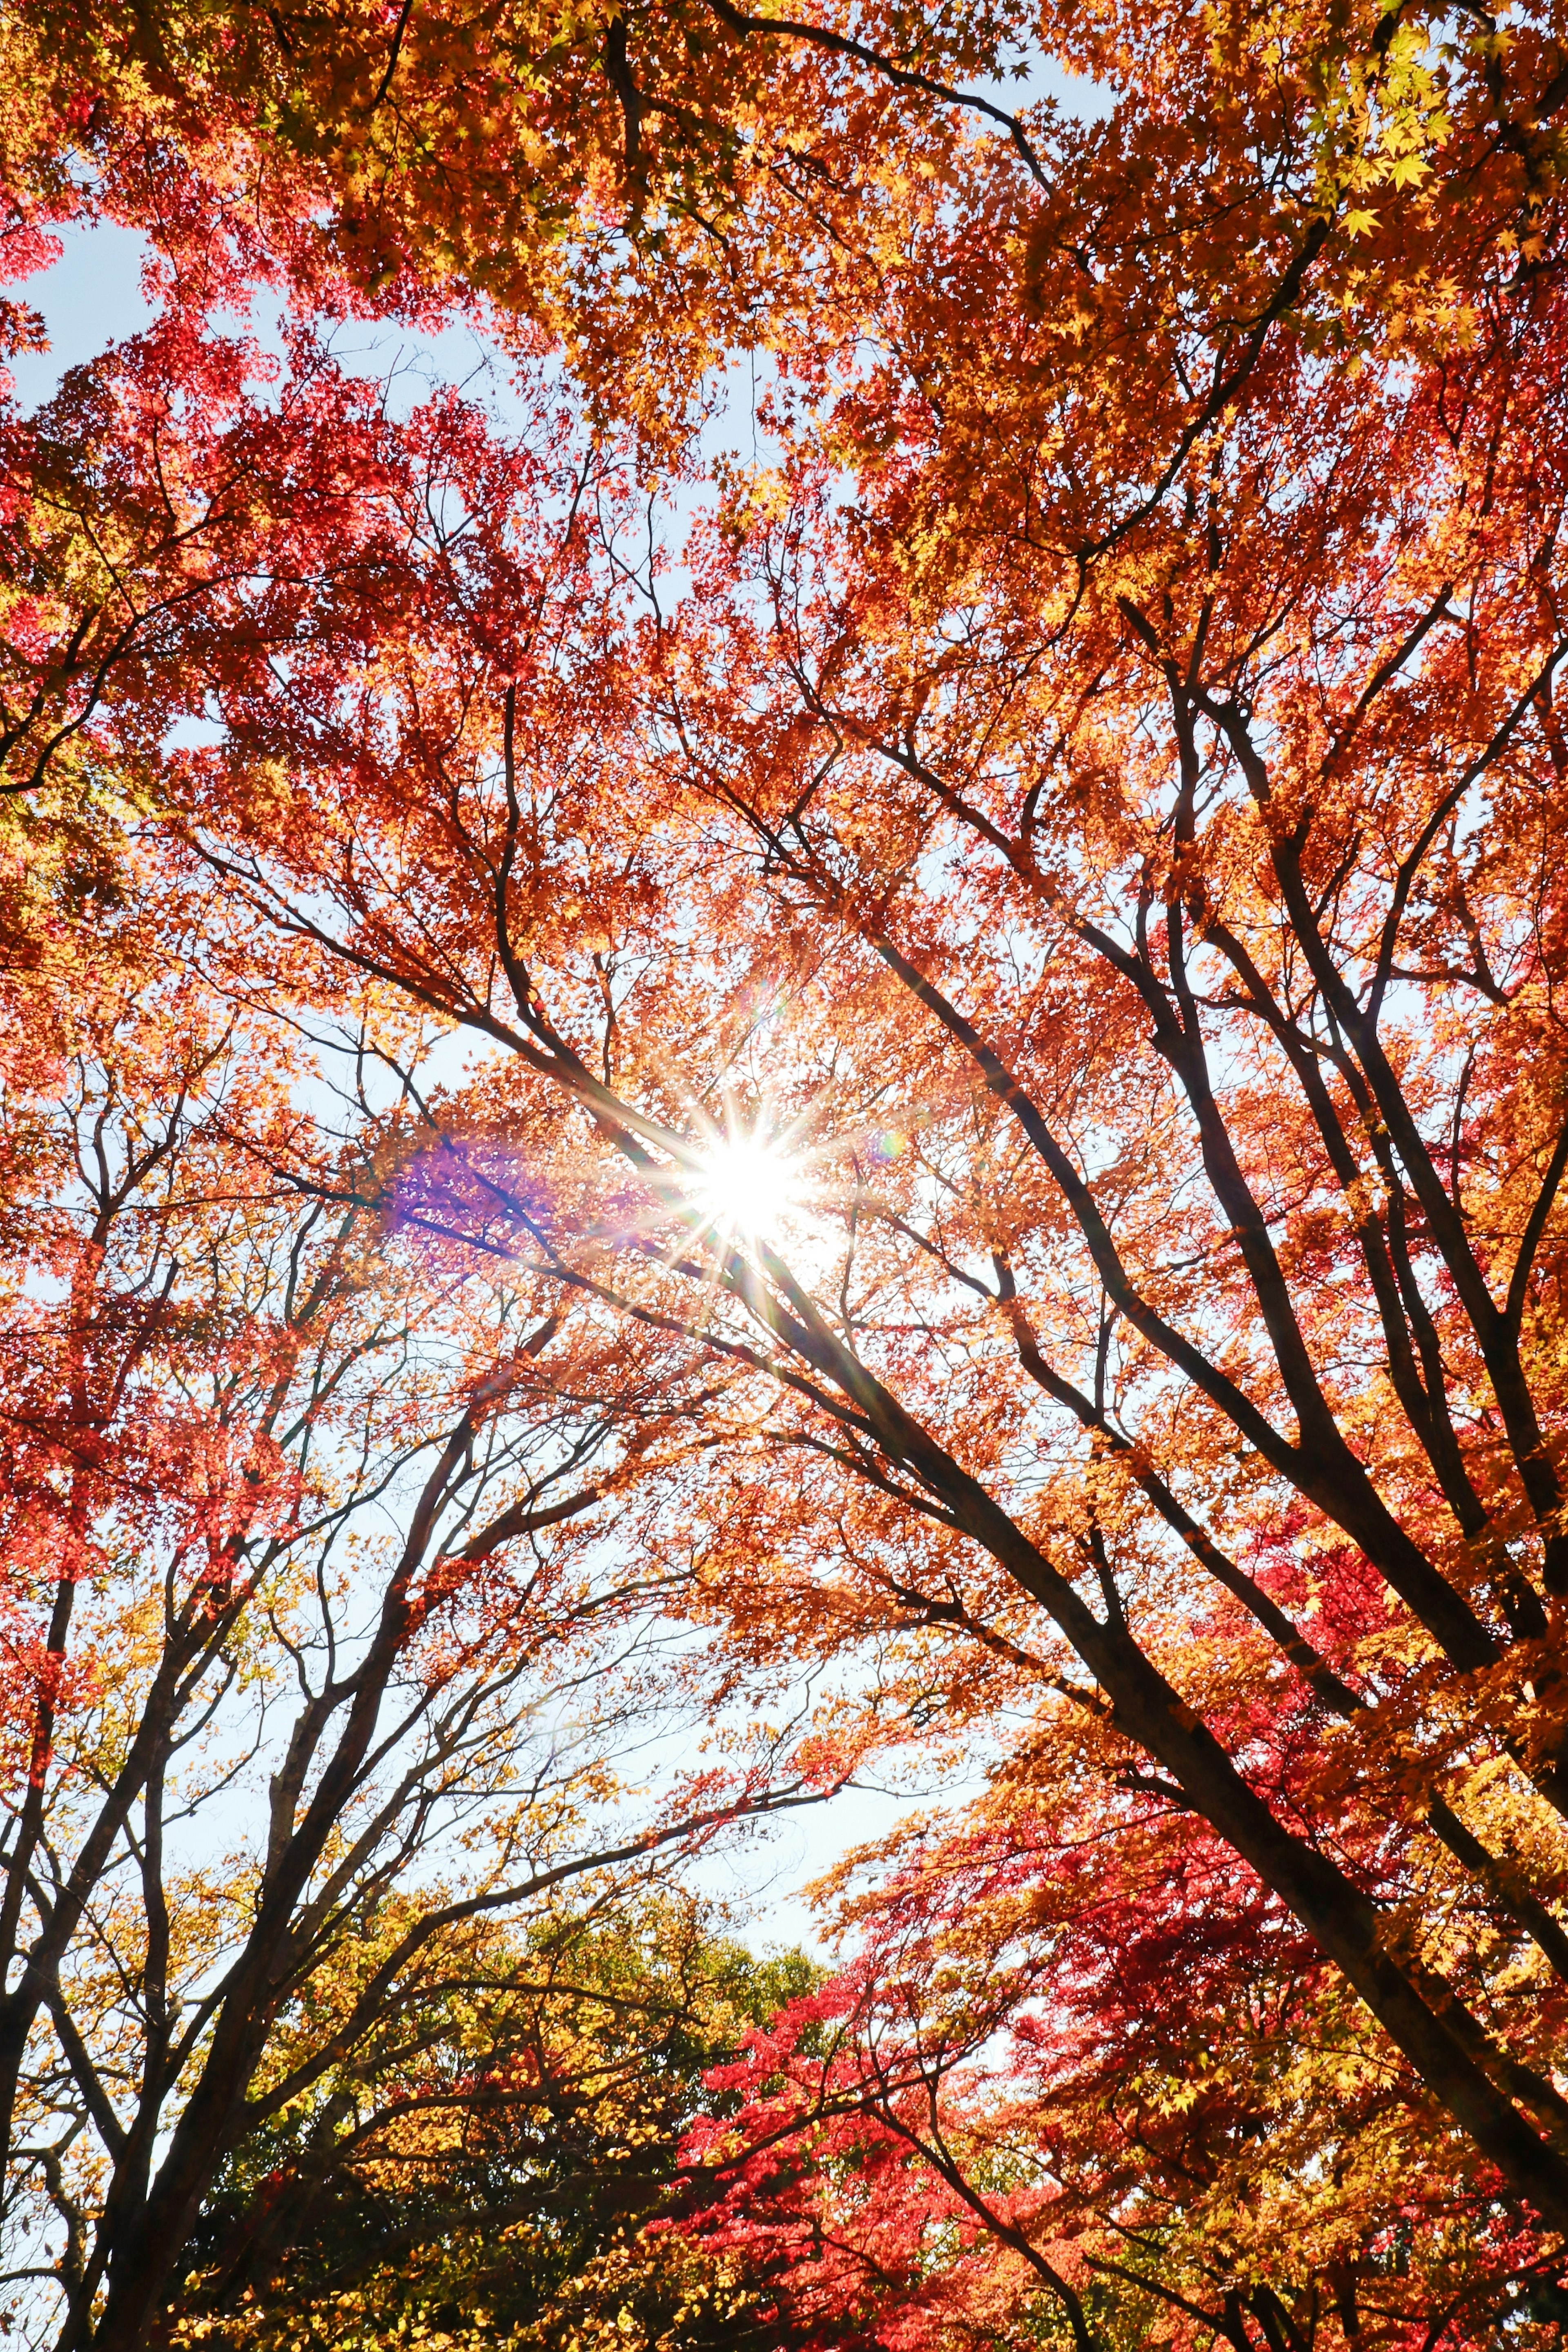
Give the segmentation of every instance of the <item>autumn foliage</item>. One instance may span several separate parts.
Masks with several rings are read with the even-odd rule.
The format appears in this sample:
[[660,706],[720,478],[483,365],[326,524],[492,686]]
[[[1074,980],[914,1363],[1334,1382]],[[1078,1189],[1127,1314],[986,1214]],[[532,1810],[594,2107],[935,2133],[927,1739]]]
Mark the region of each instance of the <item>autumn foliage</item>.
[[[7,282],[37,278],[62,230],[110,220],[143,235],[150,325],[5,417],[4,754],[5,1865],[0,2028],[16,2323],[64,2348],[279,2334],[343,2293],[373,2333],[412,2326],[395,2235],[459,2147],[483,2188],[405,2241],[478,2342],[525,2323],[473,2286],[538,2220],[539,2048],[601,2065],[619,1969],[693,1853],[857,1777],[923,1792],[921,1809],[820,1890],[842,1966],[771,2014],[692,1992],[682,2093],[647,2108],[656,2187],[549,2285],[582,2339],[703,2344],[717,2310],[779,2347],[1546,2345],[1567,2317],[1568,1678],[1564,599],[1567,30],[1552,7],[840,8],[763,18],[719,0],[630,7],[85,5],[6,17]],[[583,1932],[592,1917],[593,2029],[536,2006],[536,1956]],[[450,381],[458,331],[493,355],[489,380]],[[386,332],[427,354],[423,383],[374,357]],[[13,352],[40,341],[24,289],[5,313]]]

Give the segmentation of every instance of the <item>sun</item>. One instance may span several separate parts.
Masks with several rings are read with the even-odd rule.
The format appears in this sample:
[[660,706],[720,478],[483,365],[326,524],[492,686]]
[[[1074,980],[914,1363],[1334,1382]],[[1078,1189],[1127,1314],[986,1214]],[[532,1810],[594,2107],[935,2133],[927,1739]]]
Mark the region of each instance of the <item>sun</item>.
[[770,1237],[797,1203],[798,1171],[777,1140],[759,1132],[717,1137],[689,1178],[689,1199],[705,1220],[719,1234]]

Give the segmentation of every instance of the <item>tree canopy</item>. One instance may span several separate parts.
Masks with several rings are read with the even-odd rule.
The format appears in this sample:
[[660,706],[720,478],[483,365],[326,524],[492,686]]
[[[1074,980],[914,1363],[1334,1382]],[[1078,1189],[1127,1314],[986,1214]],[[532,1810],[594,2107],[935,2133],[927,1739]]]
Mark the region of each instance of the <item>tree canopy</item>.
[[[1565,1217],[1564,157],[1568,33],[1555,9],[816,6],[797,19],[729,5],[29,5],[4,24],[8,268],[36,273],[62,225],[119,221],[145,236],[153,323],[2,420],[7,503],[4,638],[8,1786],[0,2031],[18,2324],[59,2348],[143,2344],[332,2275],[331,2232],[367,2233],[372,2341],[430,2254],[388,2255],[447,2129],[346,2105],[438,2043],[466,2084],[545,2031],[517,1974],[569,1905],[677,1903],[666,1877],[752,1819],[887,1774],[939,1794],[837,1878],[843,1966],[701,2023],[667,2099],[657,2034],[627,2045],[665,2152],[616,2258],[724,2283],[761,2344],[1392,2347],[1554,2342],[1568,2307]],[[489,342],[504,385],[385,380],[355,352],[364,325],[432,338],[459,322]],[[543,2223],[516,2184],[449,2223],[460,2247]],[[567,2032],[613,2045],[608,1943]],[[504,2174],[543,2127],[525,2100],[473,2160]],[[610,2257],[555,2221],[549,2293]],[[542,2170],[559,2181],[577,2127],[555,2115]]]

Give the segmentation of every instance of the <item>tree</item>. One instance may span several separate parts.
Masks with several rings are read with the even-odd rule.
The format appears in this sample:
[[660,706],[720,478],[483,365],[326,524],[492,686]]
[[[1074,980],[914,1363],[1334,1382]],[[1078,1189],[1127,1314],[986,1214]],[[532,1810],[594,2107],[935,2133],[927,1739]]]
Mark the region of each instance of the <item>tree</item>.
[[[744,2265],[647,2225],[681,2204],[676,2158],[684,2131],[709,2101],[702,2076],[818,1973],[797,1953],[761,1963],[713,1933],[693,1904],[667,1896],[636,1906],[569,1905],[519,1939],[492,1933],[477,1966],[448,1969],[417,2013],[409,2011],[225,2166],[185,2259],[194,2264],[183,2300],[191,2341],[291,2347],[338,2342],[350,2327],[383,2339],[419,2324],[439,2342],[553,2344],[571,2339],[689,2347],[781,2342],[758,2308],[767,2301]],[[323,2104],[342,2111],[330,2146],[318,2127]]]
[[680,1434],[681,1400],[621,1348],[612,1381],[530,1287],[324,1203],[321,1191],[355,1150],[304,1112],[298,1059],[215,1001],[188,968],[200,908],[143,876],[133,915],[102,940],[98,975],[78,971],[68,1035],[6,1094],[3,1571],[6,1837],[0,1861],[0,2074],[12,2312],[39,2342],[147,2343],[216,2173],[284,2116],[312,2109],[312,2151],[331,2153],[333,2081],[430,2008],[455,1970],[479,1966],[502,1921],[545,1916],[568,1885],[607,1903],[769,1796],[765,1752],[715,1769],[672,1772],[637,1822],[614,1802],[609,1755],[650,1712],[637,1682],[657,1608],[634,1547],[605,1559],[591,1532],[594,1511]]
[[686,2160],[724,2188],[681,2224],[703,2245],[767,2276],[789,2321],[826,2346],[854,2327],[881,2347],[1058,2343],[1081,2352],[1149,2342],[1299,2348],[1324,2341],[1402,2347],[1554,2341],[1561,2315],[1552,2254],[1475,2165],[1436,2103],[1414,2096],[1370,2020],[1299,1926],[1255,1880],[1237,1885],[1233,1860],[1209,1830],[1131,1788],[1108,1801],[1106,1767],[1076,1726],[1037,1738],[980,1802],[950,1824],[927,1819],[860,1864],[840,1909],[852,1956],[836,1977],[793,2003],[711,2082],[739,2109],[695,2120]]
[[[1079,355],[1136,441],[1152,393],[1177,446],[1191,446],[1247,376],[1276,320],[1303,299],[1342,329],[1453,298],[1494,230],[1531,240],[1552,197],[1564,85],[1553,10],[1454,26],[1436,9],[1305,5],[1214,13],[1001,6],[959,12],[878,5],[851,15],[752,13],[727,0],[671,0],[636,8],[370,5],[195,7],[168,0],[124,15],[81,0],[65,12],[30,0],[8,19],[2,70],[16,92],[3,167],[22,233],[88,212],[148,228],[186,295],[222,303],[265,279],[304,303],[426,318],[476,301],[500,322],[566,338],[577,370],[608,408],[670,425],[735,349],[769,348],[812,371],[850,349],[903,274],[907,236],[952,201],[979,234],[981,275],[957,299],[1016,304],[1021,278],[1054,309],[1058,362]],[[1012,115],[983,85],[1026,79],[1042,56],[1128,97],[1107,131],[1079,126],[1047,102]],[[1217,367],[1173,380],[1158,344],[1177,320]],[[1106,246],[1116,251],[1094,327],[1080,299]],[[951,285],[912,308],[942,349]],[[956,444],[996,430],[962,399],[949,419]]]
[[[572,28],[603,83],[527,119],[545,150],[522,236],[530,265],[493,287],[572,343],[598,404],[667,417],[716,351],[767,343],[775,465],[740,473],[679,613],[633,559],[620,453],[537,394],[531,449],[506,448],[455,402],[425,412],[384,487],[384,564],[339,644],[314,637],[286,666],[196,656],[225,741],[153,761],[188,850],[228,891],[227,984],[298,994],[367,985],[486,1044],[473,1084],[421,1107],[420,1228],[657,1335],[702,1409],[706,1451],[673,1464],[645,1531],[741,1661],[877,1653],[878,1675],[847,1744],[883,1738],[900,1705],[960,1739],[1068,1707],[1092,1718],[1099,1783],[1193,1814],[1312,1939],[1389,2038],[1404,2095],[1451,2117],[1480,2180],[1556,2248],[1568,2204],[1553,2042],[1563,1969],[1561,1318],[1561,581],[1560,26],[1544,9],[1507,28],[1398,11],[1045,20],[1046,46],[1114,87],[1103,123],[1032,117],[1021,142],[897,74],[943,64],[942,26],[891,19],[877,57],[827,19],[784,35],[721,21],[766,71],[725,123],[648,75],[671,17]],[[495,190],[457,133],[513,22],[487,16],[459,58],[450,19],[424,20],[408,56],[432,166],[367,153],[331,127],[382,103],[356,19],[297,69],[316,89],[346,59],[340,115],[311,97],[309,169],[267,141],[260,67],[216,90],[213,153],[278,158],[282,211],[246,216],[264,266],[306,288],[320,250],[369,299],[324,188],[371,184],[399,272],[434,253],[474,288]],[[146,128],[132,76],[108,92],[99,152],[144,157]],[[550,146],[579,126],[602,158],[606,88],[621,100],[621,178]],[[658,178],[640,145],[649,89],[679,134]],[[679,178],[687,136],[710,184],[744,194],[716,217]],[[988,20],[964,64],[994,62],[1014,26]],[[714,1214],[749,1173],[784,1197]],[[377,1170],[342,1192],[377,1208],[395,1195]],[[550,1182],[518,1174],[551,1138]]]
[[[374,406],[342,372],[313,366],[302,344],[275,397],[279,363],[247,336],[208,332],[173,301],[149,331],[70,373],[57,397],[28,419],[8,414],[0,431],[8,506],[4,637],[0,637],[0,757],[7,796],[25,809],[100,802],[144,782],[170,725],[198,711],[203,683],[231,657],[286,659],[300,631],[365,598],[385,556],[373,534],[385,509],[374,498],[380,453]],[[118,754],[114,770],[102,758],[106,729]]]
[[[960,540],[963,574],[921,582],[871,509],[840,518],[804,471],[785,500],[740,504],[689,629],[647,632],[640,731],[616,714],[630,654],[583,631],[574,573],[524,602],[516,548],[561,527],[473,506],[423,571],[417,629],[378,648],[374,707],[324,666],[226,699],[226,745],[191,771],[209,856],[289,931],[507,1049],[513,1071],[475,1090],[444,1229],[505,1231],[531,1265],[733,1368],[719,1429],[765,1460],[733,1526],[739,1562],[783,1556],[825,1512],[853,1543],[845,1630],[933,1621],[1032,1650],[1038,1611],[1090,1673],[1065,1703],[1097,1706],[1295,1913],[1516,2193],[1557,2216],[1559,2095],[1542,2069],[1551,1989],[1514,2024],[1500,1998],[1523,1942],[1556,1974],[1560,1717],[1553,1668],[1555,1192],[1568,1148],[1556,1107],[1552,600],[1543,582],[1552,486],[1510,425],[1511,386],[1541,378],[1477,346],[1462,435],[1449,415],[1458,358],[1398,395],[1415,488],[1386,473],[1387,384],[1363,370],[1321,404],[1321,459],[1300,436],[1304,350],[1255,396],[1127,563],[1155,571],[1142,599]],[[745,1133],[805,1122],[819,1237],[797,1266],[769,1236],[715,1230],[690,1194],[705,1154],[699,1105],[727,1086]],[[613,1205],[523,1204],[496,1173],[510,1129],[556,1096]],[[1261,1760],[1303,1677],[1335,1733],[1287,1799]],[[260,764],[297,779],[289,825],[226,854],[222,833]],[[1479,1888],[1496,1940],[1478,1979],[1447,1948],[1447,1886]],[[1291,1575],[1345,1592],[1316,1645],[1288,1613]],[[1190,1626],[1216,1584],[1237,1612],[1222,1654],[1194,1653]],[[1429,1824],[1430,1909],[1401,1874],[1401,1822]],[[736,1579],[735,1616],[795,1604],[748,1570]]]

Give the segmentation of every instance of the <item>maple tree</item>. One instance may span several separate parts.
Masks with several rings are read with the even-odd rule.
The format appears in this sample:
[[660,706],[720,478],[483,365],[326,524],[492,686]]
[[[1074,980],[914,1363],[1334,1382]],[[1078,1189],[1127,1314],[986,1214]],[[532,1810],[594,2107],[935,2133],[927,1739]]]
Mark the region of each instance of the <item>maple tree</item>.
[[47,985],[6,1087],[4,1514],[6,1833],[0,1904],[6,1974],[0,2032],[11,2315],[58,2344],[147,2342],[215,2174],[250,2137],[310,2107],[319,2156],[342,2121],[328,2094],[342,2070],[384,2050],[463,1973],[481,1972],[500,1921],[547,1915],[574,1887],[609,1906],[737,1816],[781,1795],[766,1756],[678,1773],[630,1820],[606,1759],[649,1720],[638,1677],[658,1606],[636,1558],[598,1558],[592,1515],[681,1422],[678,1398],[649,1404],[647,1365],[619,1358],[621,1410],[601,1380],[587,1407],[551,1353],[561,1320],[521,1288],[298,1189],[363,1146],[300,1103],[299,1065],[204,987],[188,959],[200,908],[152,884],[100,930],[98,973],[76,972],[68,1015],[51,1040]]
[[[89,562],[17,635],[20,783],[38,809],[59,731],[167,814],[161,851],[220,894],[201,955],[230,993],[361,1019],[405,1082],[383,1143],[311,1181],[323,1199],[491,1260],[595,1334],[574,1380],[615,1385],[611,1343],[649,1349],[701,1440],[652,1464],[636,1538],[744,1676],[872,1656],[838,1699],[835,1769],[895,1738],[994,1747],[1002,1809],[1065,1739],[1110,1885],[1165,1811],[1206,1856],[1194,1917],[1233,1997],[1243,1950],[1215,1853],[1237,1856],[1234,1917],[1303,1938],[1301,2013],[1329,2051],[1347,1985],[1374,2021],[1365,2148],[1387,2127],[1457,2211],[1477,2195],[1477,2274],[1514,2282],[1554,2261],[1568,2215],[1561,2026],[1563,1761],[1562,856],[1562,26],[1551,9],[1459,20],[1408,9],[829,16],[772,30],[727,10],[534,19],[504,12],[148,13],[126,32],[74,16],[12,149],[20,235],[90,202],[157,231],[191,383],[212,360],[205,309],[267,281],[310,305],[431,318],[479,303],[516,354],[563,343],[592,419],[541,362],[510,433],[452,397],[399,422],[299,335],[275,404],[203,392],[171,422],[203,517],[199,596],[177,596],[156,677]],[[768,462],[730,467],[679,599],[637,489],[703,404],[704,371],[747,348],[769,353]],[[1305,2221],[1285,2286],[1238,2241],[1189,2297],[1216,2326],[1296,2326],[1321,2283],[1374,2263],[1393,2190],[1369,2158],[1348,2172],[1343,2234],[1318,2248]],[[1112,101],[1098,122],[1037,106],[1015,124],[951,94],[1024,45],[1096,78]],[[409,1008],[483,1048],[467,1079],[423,1087],[401,1041]],[[74,489],[35,528],[24,569],[62,572],[86,508]],[[169,720],[200,707],[223,730],[208,751],[170,741]],[[134,433],[117,515],[164,464]],[[179,572],[151,503],[136,561]],[[6,37],[33,72],[40,17],[20,10]],[[102,642],[122,701],[74,648]]]
[[[1450,25],[1436,9],[1305,6],[1146,14],[1113,7],[869,8],[769,16],[718,0],[573,8],[281,0],[265,10],[163,0],[124,12],[27,2],[7,19],[4,73],[16,94],[2,162],[20,234],[84,213],[146,226],[185,299],[240,299],[258,278],[290,287],[302,301],[426,317],[477,300],[499,325],[565,337],[579,373],[606,403],[668,422],[739,347],[822,358],[852,345],[890,290],[914,297],[910,325],[939,370],[958,322],[1022,276],[1055,320],[1053,359],[1120,403],[1134,439],[1152,424],[1139,397],[1154,392],[1179,436],[1202,431],[1246,376],[1274,320],[1309,294],[1318,317],[1354,330],[1384,306],[1447,301],[1445,241],[1471,260],[1495,230],[1528,239],[1552,186],[1563,85],[1552,10]],[[1048,102],[1009,112],[1005,92],[1042,56],[1129,99],[1108,127],[1085,128]],[[968,217],[975,279],[935,289],[903,278],[910,237],[948,210]],[[1175,384],[1135,322],[1175,322],[1220,362]],[[1081,298],[1113,252],[1095,332]],[[1058,207],[1089,224],[1096,264]]]
[[1328,2338],[1401,2347],[1547,2337],[1563,2315],[1552,2252],[1476,2170],[1436,2103],[1413,2097],[1375,2031],[1311,1941],[1256,1881],[1237,1885],[1232,1859],[1206,1829],[1128,1790],[1108,1806],[1103,1775],[1087,1776],[1072,1728],[1037,1739],[981,1802],[951,1825],[929,1820],[841,1879],[853,1958],[836,1977],[784,2010],[711,2083],[740,2108],[698,2120],[685,2149],[697,2179],[722,2185],[683,2226],[710,2252],[742,2254],[767,2282],[780,2313],[816,2344],[1071,2343],[1077,2350],[1148,2341],[1294,2347]]
[[[1379,727],[1346,785],[1326,900],[1309,897],[1294,831],[1248,830],[1242,785],[1268,780],[1250,727],[1288,748],[1304,728],[1300,669],[1280,659],[1281,713],[1243,716],[1158,645],[1174,614],[1083,593],[1047,658],[1000,661],[985,630],[935,644],[887,619],[888,545],[817,495],[808,455],[785,499],[749,487],[717,535],[687,620],[616,628],[626,574],[611,474],[585,523],[584,451],[535,438],[523,506],[510,511],[473,471],[477,420],[440,408],[449,530],[416,552],[417,622],[383,633],[369,694],[327,657],[226,696],[225,743],[180,763],[196,849],[290,956],[369,976],[500,1048],[473,1086],[426,1108],[443,1181],[421,1214],[649,1328],[684,1337],[710,1383],[707,1441],[718,1458],[661,1539],[742,1654],[886,1644],[868,1738],[900,1701],[951,1731],[1064,1704],[1095,1719],[1100,1778],[1206,1819],[1341,1968],[1429,2091],[1550,2224],[1560,2096],[1549,2069],[1560,1996],[1558,1702],[1549,1626],[1553,1523],[1552,1255],[1563,1143],[1552,1070],[1552,648],[1525,565],[1493,556],[1496,501],[1466,604],[1521,578],[1498,622],[1504,676],[1489,704],[1457,604],[1458,662],[1397,682],[1458,590],[1406,605],[1437,457],[1382,583],[1400,614],[1384,625],[1359,569],[1355,726],[1384,693],[1487,731],[1436,789],[1517,793],[1500,824],[1448,832]],[[1416,877],[1352,870],[1391,769],[1436,875],[1415,906],[1425,970],[1399,955],[1384,1048],[1318,925],[1383,925]],[[1480,1188],[1517,1301],[1477,1337],[1465,1318],[1471,1186]],[[1200,645],[1249,640],[1221,614],[1213,512],[1197,526]],[[562,1123],[578,1177],[520,1191],[528,1135]],[[1323,550],[1271,540],[1291,568],[1268,595],[1329,593]],[[1538,1416],[1510,1445],[1482,1339]],[[1435,1099],[1451,1140],[1431,1213],[1421,1122]],[[1532,909],[1518,935],[1477,933],[1468,858],[1483,863],[1492,921]],[[710,1171],[764,1185],[781,1197],[713,1211]],[[1326,473],[1354,483],[1348,418],[1325,421]],[[1077,1683],[1038,1626],[1042,1608],[1092,1673]],[[1187,955],[1226,955],[1241,980],[1192,979]],[[1263,484],[1309,479],[1298,437],[1286,477],[1265,443]],[[248,776],[272,796],[237,842]],[[1523,1069],[1492,1037],[1507,1024],[1529,1038]]]

